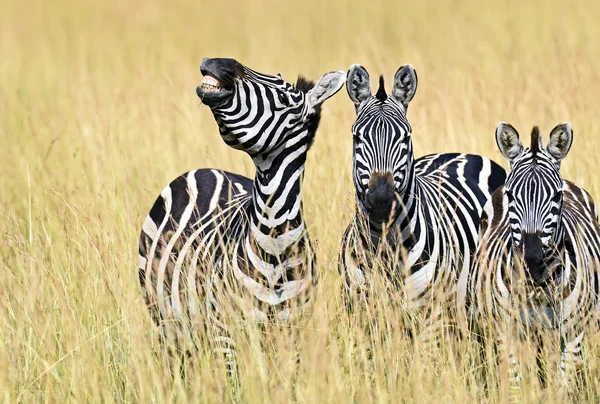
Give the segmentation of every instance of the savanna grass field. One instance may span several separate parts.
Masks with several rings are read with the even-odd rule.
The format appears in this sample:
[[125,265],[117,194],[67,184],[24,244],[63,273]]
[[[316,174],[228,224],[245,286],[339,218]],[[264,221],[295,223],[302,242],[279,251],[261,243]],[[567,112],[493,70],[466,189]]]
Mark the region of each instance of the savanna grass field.
[[[498,121],[508,121],[519,130],[527,146],[532,125],[540,125],[545,143],[553,126],[570,120],[575,134],[572,150],[562,165],[562,176],[579,184],[600,200],[597,151],[600,147],[600,2],[470,1],[413,2],[379,1],[357,2],[304,0],[300,2],[253,1],[79,1],[67,0],[26,2],[9,0],[2,3],[0,18],[0,398],[3,402],[217,402],[230,400],[223,374],[207,347],[194,360],[193,371],[185,380],[168,369],[162,357],[156,333],[140,291],[137,268],[138,235],[145,217],[160,191],[180,173],[209,166],[253,177],[255,168],[247,155],[229,148],[221,139],[211,112],[196,96],[195,87],[203,80],[198,68],[203,57],[231,57],[260,72],[281,75],[293,83],[299,73],[313,79],[333,70],[346,70],[355,62],[367,67],[375,88],[378,76],[384,74],[389,92],[394,73],[401,64],[414,64],[420,84],[408,110],[416,157],[435,152],[467,152],[485,155],[508,167],[495,145],[494,132]],[[288,340],[275,336],[262,346],[253,333],[239,342],[240,381],[246,403],[289,402],[504,402],[503,371],[484,373],[473,340],[449,338],[432,357],[421,357],[400,324],[401,311],[381,297],[370,314],[381,321],[374,332],[365,332],[364,319],[349,316],[342,304],[337,259],[341,235],[354,211],[354,191],[351,174],[354,108],[344,89],[324,104],[320,128],[306,166],[303,194],[304,211],[311,235],[317,240],[320,283],[311,319],[293,332],[300,345],[301,361],[297,370]],[[536,376],[535,354],[527,343],[522,344],[523,397],[526,402],[600,401],[600,335],[592,334],[587,342],[585,384],[572,396],[558,386],[556,365],[548,365],[548,387],[542,388]],[[550,362],[559,348],[545,350]]]

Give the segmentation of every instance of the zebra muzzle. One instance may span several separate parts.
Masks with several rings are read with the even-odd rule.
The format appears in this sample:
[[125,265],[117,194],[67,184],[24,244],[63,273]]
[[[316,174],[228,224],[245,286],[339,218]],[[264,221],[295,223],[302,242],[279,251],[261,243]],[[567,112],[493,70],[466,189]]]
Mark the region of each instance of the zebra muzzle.
[[531,279],[536,283],[540,283],[544,278],[545,269],[544,262],[544,251],[542,241],[538,234],[522,233],[522,257],[527,269],[527,272]]
[[396,204],[396,196],[393,178],[391,173],[373,173],[370,180],[366,197],[363,202],[371,220],[377,222],[386,222],[391,219],[394,213]]
[[234,81],[239,75],[242,67],[238,62],[233,59],[218,58],[210,59],[206,58],[201,62],[200,70],[204,77],[201,83],[196,89],[196,93],[203,103],[212,108],[220,106],[232,96],[234,91]]

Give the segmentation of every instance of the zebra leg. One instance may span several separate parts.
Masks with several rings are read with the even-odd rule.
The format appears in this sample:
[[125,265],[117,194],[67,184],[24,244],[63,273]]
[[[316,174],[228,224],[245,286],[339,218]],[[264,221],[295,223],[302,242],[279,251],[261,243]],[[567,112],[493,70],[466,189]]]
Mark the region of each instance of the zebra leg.
[[508,370],[508,384],[509,402],[518,402],[521,389],[521,380],[522,378],[519,371],[519,364],[514,352],[514,347],[507,339],[507,333],[498,333],[496,339],[498,353],[501,361]]
[[298,391],[298,383],[301,379],[301,373],[300,375],[301,370],[302,358],[300,350],[300,345],[298,340],[294,340],[293,344],[294,350],[294,371],[291,382],[291,390],[292,398],[294,402],[299,402]]
[[543,353],[544,346],[543,337],[541,333],[535,333],[536,354],[537,376],[542,388],[547,388],[547,378],[546,365],[544,359],[544,351]]
[[583,362],[582,356],[584,335],[584,331],[576,332],[576,331],[572,334],[576,336],[571,340],[568,339],[568,335],[561,335],[561,353],[559,365],[559,370],[563,384],[569,393],[573,392],[575,386],[580,378],[578,372],[580,369]]
[[[477,320],[471,318],[469,319],[468,328],[473,338],[471,341],[473,349],[479,354],[472,358],[473,360],[471,367],[476,372],[475,375],[476,385],[481,386],[482,395],[489,398],[490,386],[494,384],[489,381],[489,376],[496,373],[489,370],[494,368],[488,363],[488,360],[498,357],[496,344],[487,345],[487,343],[490,339],[488,330],[484,324]],[[488,355],[487,349],[491,349],[492,353]]]
[[237,360],[236,344],[227,325],[227,320],[232,320],[226,316],[231,303],[224,298],[220,288],[220,281],[217,277],[213,277],[212,280],[206,288],[207,293],[206,304],[208,319],[209,340],[213,349],[217,362],[223,365],[226,374],[227,386],[231,400],[237,402],[241,402],[241,395],[239,379],[239,372]]
[[[191,388],[190,383],[192,380],[194,358],[198,351],[197,348],[190,349],[180,348],[173,343],[173,339],[170,340],[165,337],[164,329],[167,324],[163,324],[159,329],[158,342],[158,349],[157,356],[162,366],[164,377],[174,383],[181,382],[185,389]],[[171,335],[174,333],[171,328]],[[171,327],[175,324],[170,323]]]
[[444,311],[437,302],[432,302],[424,321],[422,325],[422,328],[418,335],[419,341],[420,342],[424,353],[430,354],[434,352],[434,350],[442,345],[444,334]]
[[223,329],[215,335],[213,343],[214,348],[213,349],[217,356],[217,360],[222,361],[225,368],[227,380],[228,389],[230,393],[230,397],[233,402],[241,402],[241,393],[239,379],[239,371],[237,361],[237,354],[234,340],[231,337],[228,331]]
[[183,383],[184,387],[189,390],[193,385],[189,383],[193,381],[193,376],[194,356],[195,352],[186,351],[186,352],[178,352],[179,369],[179,373]]

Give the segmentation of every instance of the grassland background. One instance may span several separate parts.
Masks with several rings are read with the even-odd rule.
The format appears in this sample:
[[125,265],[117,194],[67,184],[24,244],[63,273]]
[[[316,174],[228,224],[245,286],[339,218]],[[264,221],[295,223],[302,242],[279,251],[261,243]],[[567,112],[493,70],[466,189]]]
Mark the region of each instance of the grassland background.
[[[306,1],[115,1],[93,2],[66,0],[29,2],[6,0],[0,10],[0,400],[67,402],[123,401],[154,402],[216,401],[223,398],[223,384],[207,356],[202,358],[190,387],[166,375],[157,355],[156,339],[138,287],[136,264],[137,237],[145,215],[161,189],[178,174],[200,167],[215,167],[253,176],[251,159],[222,143],[210,111],[200,104],[194,90],[201,79],[198,64],[204,56],[232,57],[261,72],[280,73],[292,82],[299,72],[311,78],[361,62],[374,79],[383,73],[389,83],[398,66],[412,62],[420,76],[419,89],[408,111],[416,154],[460,151],[484,154],[505,165],[492,139],[496,123],[503,119],[515,125],[527,139],[532,126],[539,124],[545,137],[556,123],[569,120],[575,132],[574,145],[562,168],[563,176],[584,186],[599,200],[600,182],[596,178],[597,154],[600,144],[599,96],[600,92],[600,6],[598,2],[520,1],[486,2]],[[344,90],[325,104],[320,130],[308,159],[305,181],[304,204],[310,230],[318,242],[323,283],[312,326],[299,330],[306,356],[295,391],[301,402],[396,401],[464,401],[479,397],[465,352],[461,363],[432,368],[415,361],[403,335],[389,335],[386,343],[375,347],[373,361],[365,359],[364,350],[356,347],[362,331],[349,325],[339,301],[336,262],[340,236],[354,208],[351,175],[351,126],[355,113]],[[291,369],[249,345],[241,360],[246,399],[252,402],[287,401],[292,395]],[[534,382],[525,390],[530,400],[554,399],[554,389],[540,390]],[[598,378],[597,366],[593,358],[591,379]],[[491,401],[503,400],[499,392]]]

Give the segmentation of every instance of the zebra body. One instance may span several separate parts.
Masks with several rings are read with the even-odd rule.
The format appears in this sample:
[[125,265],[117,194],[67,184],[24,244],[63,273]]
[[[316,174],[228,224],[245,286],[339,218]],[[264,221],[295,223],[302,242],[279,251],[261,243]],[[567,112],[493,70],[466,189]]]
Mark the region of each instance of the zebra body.
[[325,74],[316,85],[300,77],[295,87],[278,76],[270,76],[258,73],[231,59],[204,59],[200,68],[205,77],[197,92],[203,103],[209,106],[219,126],[220,134],[226,143],[249,154],[256,166],[256,176],[254,180],[239,175],[212,169],[202,169],[186,173],[176,179],[161,192],[144,223],[140,237],[139,256],[139,275],[144,297],[153,318],[159,326],[162,339],[179,352],[191,354],[197,350],[201,339],[210,338],[215,350],[226,353],[230,376],[236,377],[235,344],[231,338],[226,320],[234,308],[234,316],[262,323],[287,321],[301,313],[311,299],[311,290],[317,280],[315,258],[302,213],[301,187],[307,153],[314,139],[320,117],[320,105],[342,87],[345,77],[344,71]]
[[520,385],[517,360],[510,340],[511,336],[526,336],[532,331],[539,335],[541,330],[556,330],[561,337],[555,348],[560,352],[560,372],[580,365],[584,333],[595,322],[600,300],[600,228],[598,224],[596,207],[590,195],[578,185],[562,179],[559,170],[561,160],[565,157],[572,143],[572,130],[568,123],[558,125],[551,133],[547,148],[543,148],[537,127],[533,129],[531,148],[523,148],[515,128],[502,122],[495,131],[499,148],[512,164],[505,186],[495,191],[482,216],[482,232],[473,267],[468,276],[467,310],[472,327],[492,336],[500,353],[509,364],[509,381],[514,393]]
[[417,84],[416,74],[411,65],[402,66],[395,75],[392,94],[386,94],[381,77],[378,93],[372,97],[368,73],[364,68],[354,64],[349,71],[347,85],[349,95],[356,105],[357,117],[353,127],[354,142],[353,177],[356,190],[357,212],[343,235],[339,264],[346,294],[350,302],[360,296],[367,295],[375,272],[391,282],[392,289],[401,289],[401,306],[410,313],[425,313],[423,339],[440,327],[440,321],[444,307],[455,305],[457,288],[463,292],[472,254],[475,250],[481,212],[491,193],[504,182],[505,172],[500,166],[484,157],[466,154],[438,154],[425,156],[415,160],[412,149],[411,128],[406,118],[408,104],[414,95]]

